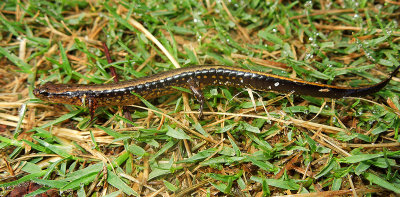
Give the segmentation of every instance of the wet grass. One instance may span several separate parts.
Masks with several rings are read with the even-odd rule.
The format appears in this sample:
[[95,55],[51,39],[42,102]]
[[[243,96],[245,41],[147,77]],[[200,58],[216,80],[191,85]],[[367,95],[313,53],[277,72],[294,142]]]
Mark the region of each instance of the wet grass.
[[[77,1],[54,2],[40,1],[21,2],[9,1],[0,3],[0,146],[1,150],[0,173],[1,195],[24,193],[31,184],[43,186],[29,195],[44,193],[85,196],[98,195],[183,195],[208,196],[221,195],[252,196],[298,194],[298,195],[363,195],[371,193],[400,193],[399,159],[400,93],[399,78],[395,77],[389,85],[379,92],[362,98],[326,99],[269,92],[252,93],[244,89],[221,87],[208,87],[203,90],[207,101],[203,119],[197,119],[198,103],[193,96],[181,93],[165,96],[129,107],[132,121],[125,117],[121,107],[104,107],[97,110],[92,124],[86,107],[46,103],[35,98],[32,93],[33,88],[46,82],[87,84],[112,82],[110,67],[115,68],[121,81],[146,76],[180,67],[202,64],[220,64],[241,67],[319,83],[356,87],[381,82],[399,63],[399,3],[390,1],[332,1],[283,2],[263,1],[186,1],[166,1],[89,3]],[[102,43],[109,47],[113,63],[107,63]],[[166,50],[161,49],[144,31],[154,36]],[[143,25],[143,29],[132,24],[132,19]]]

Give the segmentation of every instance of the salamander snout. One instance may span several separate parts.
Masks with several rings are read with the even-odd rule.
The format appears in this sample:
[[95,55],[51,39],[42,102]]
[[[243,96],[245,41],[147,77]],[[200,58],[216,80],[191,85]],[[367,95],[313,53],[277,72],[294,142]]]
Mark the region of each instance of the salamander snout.
[[49,92],[47,90],[40,87],[38,88],[37,88],[33,90],[33,94],[37,97],[44,96],[48,96],[49,94]]

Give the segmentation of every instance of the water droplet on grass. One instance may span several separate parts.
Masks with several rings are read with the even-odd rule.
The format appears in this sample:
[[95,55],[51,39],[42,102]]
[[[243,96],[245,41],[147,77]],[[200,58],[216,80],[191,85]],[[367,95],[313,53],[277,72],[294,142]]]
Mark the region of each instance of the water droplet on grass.
[[313,2],[312,1],[308,1],[303,5],[307,8],[312,8],[313,4]]

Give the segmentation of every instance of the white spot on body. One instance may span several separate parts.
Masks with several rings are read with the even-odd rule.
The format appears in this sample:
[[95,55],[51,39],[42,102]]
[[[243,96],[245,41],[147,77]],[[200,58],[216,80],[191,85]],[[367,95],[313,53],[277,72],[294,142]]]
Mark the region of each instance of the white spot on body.
[[124,92],[128,89],[126,88],[123,88],[119,89],[119,92]]
[[330,92],[330,89],[319,89],[319,92]]
[[277,87],[278,85],[279,87],[279,82],[277,82],[273,85]]

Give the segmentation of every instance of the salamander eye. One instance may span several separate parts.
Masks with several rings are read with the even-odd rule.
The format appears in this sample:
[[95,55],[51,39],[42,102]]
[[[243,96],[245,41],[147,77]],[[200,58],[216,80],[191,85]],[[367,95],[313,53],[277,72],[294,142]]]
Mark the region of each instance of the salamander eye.
[[40,94],[44,96],[49,96],[49,92],[45,90],[40,90],[39,93]]

